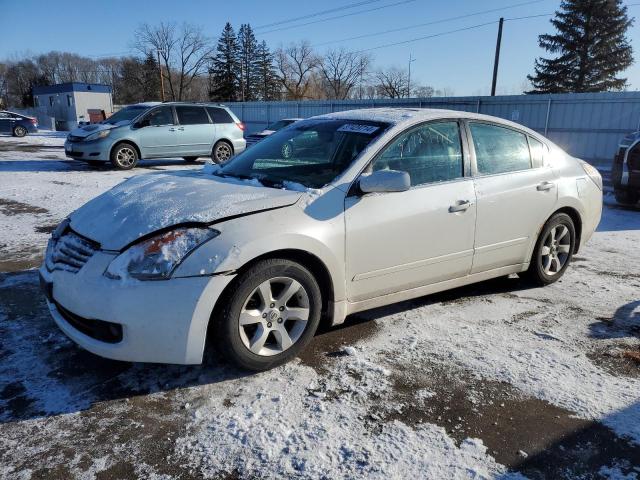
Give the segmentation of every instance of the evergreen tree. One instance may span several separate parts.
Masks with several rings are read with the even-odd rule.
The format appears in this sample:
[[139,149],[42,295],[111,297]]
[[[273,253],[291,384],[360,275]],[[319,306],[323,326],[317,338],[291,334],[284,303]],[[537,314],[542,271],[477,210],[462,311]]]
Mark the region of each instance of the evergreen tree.
[[160,87],[161,89],[160,76],[160,72],[158,63],[152,52],[149,52],[146,56],[141,70],[141,80],[142,98],[147,101],[160,100],[161,96]]
[[270,51],[265,41],[258,43],[256,55],[257,61],[257,95],[260,100],[276,100],[280,98],[280,85],[275,71],[273,55]]
[[237,73],[239,70],[239,62],[238,64],[239,52],[235,33],[231,24],[227,22],[218,41],[217,52],[213,58],[209,70],[209,98],[213,101],[236,101],[238,98],[238,82]]
[[556,58],[538,58],[535,63],[535,74],[528,76],[534,87],[533,93],[595,92],[625,89],[627,79],[616,77],[633,63],[632,48],[626,36],[626,32],[633,22],[627,15],[627,9],[620,0],[563,0],[552,22],[558,33],[541,35],[539,39],[539,45],[551,53],[556,54]]
[[240,92],[239,99],[243,101],[255,100],[258,82],[259,82],[257,53],[258,47],[256,39],[250,24],[242,24],[239,30],[237,39],[238,49],[238,62],[240,68],[238,74],[239,86]]

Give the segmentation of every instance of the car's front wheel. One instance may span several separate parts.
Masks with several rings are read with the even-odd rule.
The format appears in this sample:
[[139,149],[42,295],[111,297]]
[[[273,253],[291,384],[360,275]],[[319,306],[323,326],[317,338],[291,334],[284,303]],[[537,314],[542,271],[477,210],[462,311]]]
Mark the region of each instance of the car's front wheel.
[[19,126],[14,127],[13,131],[13,135],[16,137],[24,137],[28,133],[26,128],[22,126],[18,125]]
[[233,155],[233,148],[229,142],[221,140],[214,145],[212,153],[212,159],[214,163],[219,164],[223,163],[230,159]]
[[128,143],[120,143],[112,150],[110,158],[112,165],[116,168],[122,170],[128,170],[134,168],[138,162],[138,155],[135,147]]
[[284,259],[267,259],[257,263],[235,279],[231,289],[232,293],[223,309],[221,318],[213,324],[217,331],[210,332],[227,358],[236,364],[244,368],[257,371],[269,369],[285,362],[298,354],[313,337],[320,321],[322,300],[319,286],[313,275],[303,266],[296,262]]
[[563,276],[569,264],[575,249],[575,242],[576,236],[574,223],[570,216],[564,213],[559,213],[554,215],[547,221],[538,238],[526,276],[535,283],[541,286],[548,285],[557,281]]

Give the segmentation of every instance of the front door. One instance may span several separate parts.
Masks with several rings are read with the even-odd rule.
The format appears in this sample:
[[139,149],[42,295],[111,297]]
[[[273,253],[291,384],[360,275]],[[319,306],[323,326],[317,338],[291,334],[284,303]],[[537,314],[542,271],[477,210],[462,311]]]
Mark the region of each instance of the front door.
[[346,263],[349,301],[358,301],[467,275],[471,271],[476,213],[473,179],[465,177],[459,125],[454,121],[429,122],[412,128],[395,139],[372,162],[369,171],[385,169],[406,171],[411,177],[411,188],[404,192],[347,196],[345,203],[346,237]]
[[148,113],[138,122],[143,126],[137,130],[136,134],[143,158],[151,158],[170,157],[175,156],[177,149],[177,131],[171,106],[166,105],[155,108]]
[[0,132],[7,133],[12,131],[12,122],[11,118],[14,116],[7,112],[0,112]]
[[175,106],[179,124],[178,131],[178,142],[180,151],[179,155],[189,156],[198,155],[210,155],[212,150],[213,141],[215,137],[216,129],[215,124],[211,123],[204,107],[198,106]]
[[475,251],[472,273],[529,262],[527,256],[537,238],[540,228],[553,212],[557,202],[557,179],[551,167],[544,164],[543,156],[545,149],[541,142],[517,130],[489,123],[469,122],[469,128],[475,152],[476,168],[475,184],[477,197],[477,221]]

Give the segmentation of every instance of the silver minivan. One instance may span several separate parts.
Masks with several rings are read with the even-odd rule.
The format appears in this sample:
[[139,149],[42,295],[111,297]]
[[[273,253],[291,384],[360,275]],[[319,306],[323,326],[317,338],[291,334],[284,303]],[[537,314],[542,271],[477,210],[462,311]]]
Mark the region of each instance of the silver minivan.
[[203,156],[210,157],[217,163],[222,163],[246,148],[246,143],[243,137],[244,126],[240,121],[228,108],[218,104],[172,102],[168,103],[149,102],[127,106],[104,121],[75,129],[69,134],[65,143],[65,152],[67,157],[97,165],[109,162],[116,168],[126,170],[135,167],[139,159],[168,158],[181,157],[189,163]]

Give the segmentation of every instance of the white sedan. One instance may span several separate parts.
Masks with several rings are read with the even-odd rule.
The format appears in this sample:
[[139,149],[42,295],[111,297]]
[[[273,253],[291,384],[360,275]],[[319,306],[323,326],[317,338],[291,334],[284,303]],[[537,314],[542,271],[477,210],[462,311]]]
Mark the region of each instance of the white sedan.
[[311,339],[321,321],[340,325],[348,314],[516,272],[541,286],[555,282],[565,273],[573,255],[587,242],[599,223],[602,207],[602,179],[594,167],[570,156],[541,135],[518,124],[492,117],[446,110],[374,109],[334,113],[297,122],[271,135],[222,166],[207,165],[203,170],[139,175],[92,200],[65,219],[52,236],[39,274],[53,319],[68,336],[87,350],[108,358],[132,361],[195,364],[202,362],[206,341],[214,341],[230,360],[248,369],[267,369],[294,357]]

